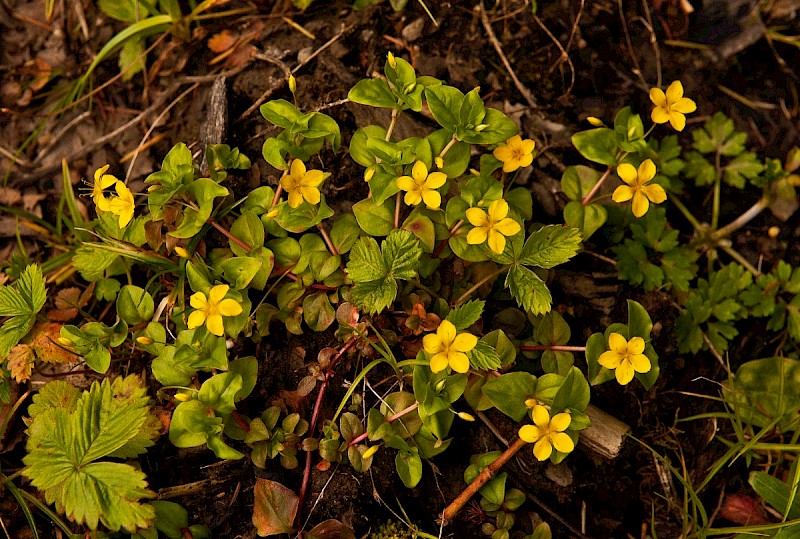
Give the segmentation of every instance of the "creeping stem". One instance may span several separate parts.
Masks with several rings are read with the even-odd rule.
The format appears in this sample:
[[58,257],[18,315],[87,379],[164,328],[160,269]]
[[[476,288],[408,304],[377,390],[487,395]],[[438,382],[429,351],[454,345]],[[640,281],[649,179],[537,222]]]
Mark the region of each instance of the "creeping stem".
[[609,176],[612,170],[612,166],[608,166],[607,170],[603,174],[595,185],[585,197],[582,201],[582,205],[586,206],[590,203],[593,197],[601,187],[602,185]]

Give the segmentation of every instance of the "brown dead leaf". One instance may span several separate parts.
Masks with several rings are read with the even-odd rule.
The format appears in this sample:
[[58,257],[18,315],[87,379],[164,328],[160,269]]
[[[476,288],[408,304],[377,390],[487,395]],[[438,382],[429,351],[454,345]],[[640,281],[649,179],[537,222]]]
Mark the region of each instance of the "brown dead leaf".
[[21,193],[17,190],[12,188],[6,187],[0,187],[0,204],[8,206],[14,206],[18,204],[22,199]]
[[208,48],[213,52],[218,54],[226,51],[234,47],[238,38],[232,34],[233,33],[226,29],[210,37],[208,41]]
[[7,366],[9,371],[17,383],[21,383],[27,381],[30,377],[35,359],[34,351],[31,347],[25,344],[18,344],[11,349],[7,357]]
[[45,199],[49,195],[40,193],[25,193],[22,197],[22,202],[23,208],[27,211],[32,212],[41,201]]
[[293,491],[277,482],[257,477],[254,489],[254,504],[252,520],[258,534],[262,537],[286,533],[293,531],[292,525],[299,507],[299,498]]
[[78,303],[80,298],[80,289],[76,287],[61,289],[57,294],[55,302],[56,308],[48,311],[47,316],[48,319],[55,322],[66,322],[72,320],[77,316],[79,307]]
[[68,351],[58,344],[58,339],[60,336],[61,324],[48,322],[46,323],[39,323],[34,327],[27,340],[39,360],[49,363],[56,363],[60,364],[76,362],[79,358],[73,353]]

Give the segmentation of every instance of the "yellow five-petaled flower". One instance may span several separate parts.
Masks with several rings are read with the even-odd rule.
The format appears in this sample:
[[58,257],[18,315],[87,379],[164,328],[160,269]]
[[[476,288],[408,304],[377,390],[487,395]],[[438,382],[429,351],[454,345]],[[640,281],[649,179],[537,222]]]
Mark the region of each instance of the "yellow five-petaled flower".
[[432,355],[430,366],[432,372],[437,373],[450,366],[453,370],[459,373],[466,373],[469,369],[469,360],[466,354],[475,347],[478,341],[477,337],[469,333],[458,333],[454,325],[449,320],[442,320],[435,334],[428,334],[423,339],[423,347],[425,351]]
[[659,184],[646,185],[655,177],[656,168],[652,160],[647,159],[639,165],[638,171],[632,165],[625,163],[617,166],[617,174],[627,185],[618,186],[612,196],[613,202],[624,202],[632,199],[632,206],[633,214],[638,218],[644,215],[649,207],[649,201],[658,204],[665,201],[667,197],[663,188]]
[[527,167],[532,163],[535,144],[533,140],[527,139],[523,140],[519,134],[507,139],[505,145],[500,146],[493,151],[494,157],[503,162],[503,172],[513,172],[520,168]]
[[614,370],[617,381],[622,385],[628,384],[634,378],[634,372],[645,373],[651,370],[651,362],[643,353],[645,346],[644,340],[640,337],[633,337],[628,341],[620,333],[611,333],[608,342],[610,350],[601,354],[598,360],[599,364],[605,368]]
[[296,208],[300,206],[304,200],[313,205],[319,203],[321,198],[319,188],[324,178],[323,172],[319,170],[313,170],[307,171],[304,162],[299,159],[294,159],[290,167],[289,173],[283,176],[280,181],[281,186],[288,194],[288,203],[291,208]]
[[534,425],[525,425],[520,428],[518,434],[521,439],[529,443],[534,443],[533,452],[538,461],[545,461],[551,456],[553,448],[563,453],[570,453],[574,448],[574,443],[570,436],[564,432],[569,426],[571,422],[571,416],[566,412],[559,413],[551,418],[547,409],[542,405],[538,404],[533,406],[531,413]]
[[105,197],[103,191],[108,188],[117,183],[118,179],[114,176],[106,173],[109,168],[109,165],[105,165],[94,172],[94,181],[92,187],[92,198],[97,208],[102,211],[108,211],[110,208],[109,204],[110,200]]
[[447,179],[446,173],[438,172],[434,172],[428,173],[428,169],[422,161],[416,161],[412,169],[412,176],[402,176],[396,179],[396,184],[398,188],[406,192],[404,198],[404,202],[408,205],[417,205],[424,200],[427,207],[431,209],[439,209],[441,202],[441,194],[436,190],[444,185]]
[[684,128],[686,123],[685,114],[696,111],[696,103],[692,100],[683,96],[683,87],[681,81],[673,81],[665,92],[658,88],[651,88],[649,94],[651,100],[655,106],[651,114],[652,121],[658,124],[669,122],[674,129],[681,132]]
[[130,189],[124,183],[117,181],[115,189],[118,196],[112,198],[109,202],[109,211],[119,217],[119,227],[123,228],[133,219],[135,204],[133,195]]
[[190,305],[196,310],[189,315],[188,324],[188,328],[193,329],[197,328],[205,324],[209,332],[217,336],[224,335],[223,316],[237,316],[242,312],[242,308],[240,304],[232,299],[224,299],[229,289],[229,285],[216,285],[210,289],[208,297],[202,292],[197,292],[190,297]]
[[488,246],[493,252],[500,254],[504,251],[506,242],[505,237],[517,234],[521,229],[519,223],[508,217],[509,205],[504,199],[492,201],[488,208],[488,212],[478,208],[470,208],[466,210],[466,217],[473,226],[467,236],[467,243],[475,245],[488,241]]

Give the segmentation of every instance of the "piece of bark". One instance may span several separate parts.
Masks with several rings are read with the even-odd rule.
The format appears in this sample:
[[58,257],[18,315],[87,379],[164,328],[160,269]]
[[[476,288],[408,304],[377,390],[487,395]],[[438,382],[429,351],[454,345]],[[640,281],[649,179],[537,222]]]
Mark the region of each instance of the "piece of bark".
[[608,459],[617,458],[624,444],[627,435],[631,429],[628,425],[590,404],[587,408],[586,413],[591,421],[591,425],[580,433],[579,443],[587,449]]
[[[214,81],[208,99],[208,103],[206,113],[206,122],[203,129],[202,140],[204,148],[211,144],[220,144],[224,139],[227,131],[228,117],[227,94],[226,77],[222,76]],[[201,176],[207,176],[209,171],[206,155],[204,150],[201,165]]]

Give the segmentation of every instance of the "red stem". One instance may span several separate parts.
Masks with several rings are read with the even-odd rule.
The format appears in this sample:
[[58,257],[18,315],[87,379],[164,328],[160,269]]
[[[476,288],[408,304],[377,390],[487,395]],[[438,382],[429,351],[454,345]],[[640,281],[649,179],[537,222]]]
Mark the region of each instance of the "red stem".
[[224,235],[230,240],[238,245],[247,252],[249,252],[253,249],[250,246],[235,236],[229,231],[223,227],[212,218],[209,218],[207,222]]
[[590,203],[592,198],[600,188],[604,182],[608,177],[612,171],[612,167],[610,165],[605,172],[600,178],[594,187],[590,191],[582,201],[582,205],[586,206]]
[[238,425],[246,432],[250,432],[250,427],[238,413],[235,409],[231,414],[231,416]]
[[522,351],[554,351],[577,352],[585,352],[586,348],[582,346],[549,345],[520,345],[519,348]]
[[[390,423],[411,412],[417,409],[419,405],[418,401],[413,403],[413,404],[402,410],[386,418],[387,423]],[[366,431],[360,435],[349,442],[347,446],[352,446],[357,444],[363,441],[368,437],[368,433]]]

